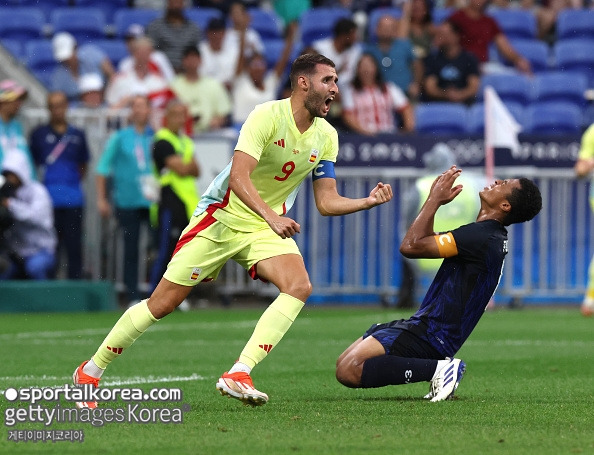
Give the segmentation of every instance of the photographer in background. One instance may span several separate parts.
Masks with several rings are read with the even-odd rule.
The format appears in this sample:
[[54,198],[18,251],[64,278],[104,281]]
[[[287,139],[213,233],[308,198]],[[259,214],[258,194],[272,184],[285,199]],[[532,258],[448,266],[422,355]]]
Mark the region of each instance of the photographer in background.
[[31,170],[26,158],[23,154],[12,152],[4,155],[2,173],[3,183],[0,189],[0,200],[1,212],[5,214],[6,225],[2,225],[2,239],[0,255],[5,259],[4,267],[0,271],[0,280],[18,278],[47,279],[52,277],[55,265],[55,253],[57,240],[53,225],[53,208],[49,193],[44,185],[31,179]]

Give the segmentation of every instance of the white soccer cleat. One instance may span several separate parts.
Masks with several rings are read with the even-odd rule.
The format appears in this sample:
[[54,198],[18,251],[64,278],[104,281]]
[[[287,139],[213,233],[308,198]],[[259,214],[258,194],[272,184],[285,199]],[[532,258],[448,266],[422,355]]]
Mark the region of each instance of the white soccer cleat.
[[452,399],[461,379],[464,374],[466,366],[462,360],[453,358],[439,372],[431,384],[431,390],[424,398],[429,399],[433,402],[435,402]]
[[252,380],[249,374],[244,372],[239,372],[231,373],[225,372],[219,379],[216,384],[216,387],[222,395],[237,399],[243,402],[244,404],[254,406],[260,406],[266,404],[268,400],[268,396],[254,388]]

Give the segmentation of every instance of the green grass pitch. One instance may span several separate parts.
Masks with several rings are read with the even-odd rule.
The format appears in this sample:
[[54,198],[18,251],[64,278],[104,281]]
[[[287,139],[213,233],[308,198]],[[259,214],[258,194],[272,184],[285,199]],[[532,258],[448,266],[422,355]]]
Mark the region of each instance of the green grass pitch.
[[[8,442],[10,429],[43,429],[43,424],[3,425],[0,437],[0,453],[105,454],[440,454],[594,454],[594,319],[583,318],[577,309],[530,308],[487,312],[459,355],[468,365],[454,401],[431,403],[421,399],[430,386],[426,383],[366,390],[350,390],[337,383],[334,377],[335,358],[373,323],[404,317],[410,314],[373,308],[329,307],[306,307],[283,340],[253,372],[255,386],[271,396],[268,405],[254,409],[218,394],[214,387],[217,377],[235,361],[261,312],[262,308],[197,310],[187,313],[176,312],[158,323],[110,366],[103,380],[140,388],[179,387],[191,409],[180,424],[108,423],[98,428],[86,423],[56,423],[51,429],[84,429],[85,442]],[[68,382],[75,367],[95,350],[120,313],[8,314],[0,317],[0,389],[56,385]],[[7,408],[27,405],[0,397],[3,424]],[[122,401],[105,405],[116,408],[123,406]]]

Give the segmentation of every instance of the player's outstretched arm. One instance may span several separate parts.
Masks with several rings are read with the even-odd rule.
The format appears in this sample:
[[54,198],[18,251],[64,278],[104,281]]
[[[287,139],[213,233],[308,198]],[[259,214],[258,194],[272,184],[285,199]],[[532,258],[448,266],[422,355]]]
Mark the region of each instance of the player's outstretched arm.
[[244,152],[236,150],[233,157],[229,180],[229,188],[239,199],[255,213],[263,218],[268,224],[274,232],[282,238],[289,238],[300,232],[300,225],[291,218],[279,216],[266,204],[259,194],[250,177],[255,168],[258,163],[256,159]]
[[321,178],[313,181],[314,196],[317,209],[324,216],[332,216],[343,215],[369,209],[378,205],[382,204],[391,200],[393,196],[392,189],[389,184],[378,183],[375,188],[371,191],[368,197],[364,198],[353,199],[344,197],[338,194],[336,182],[335,178]]
[[440,253],[438,246],[435,240],[434,223],[434,216],[440,206],[448,203],[454,199],[462,190],[462,185],[458,185],[454,186],[455,181],[461,173],[461,169],[457,169],[455,165],[436,178],[432,185],[430,192],[418,215],[409,228],[400,246],[400,252],[405,256],[409,258],[436,258],[443,257]]

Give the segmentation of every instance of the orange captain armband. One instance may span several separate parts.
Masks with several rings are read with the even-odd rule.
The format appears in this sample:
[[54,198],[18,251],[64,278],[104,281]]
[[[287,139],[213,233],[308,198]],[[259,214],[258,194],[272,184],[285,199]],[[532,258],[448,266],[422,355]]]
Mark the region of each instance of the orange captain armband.
[[434,236],[439,252],[440,257],[447,258],[447,257],[456,256],[458,252],[455,240],[451,232],[445,233],[434,235]]

